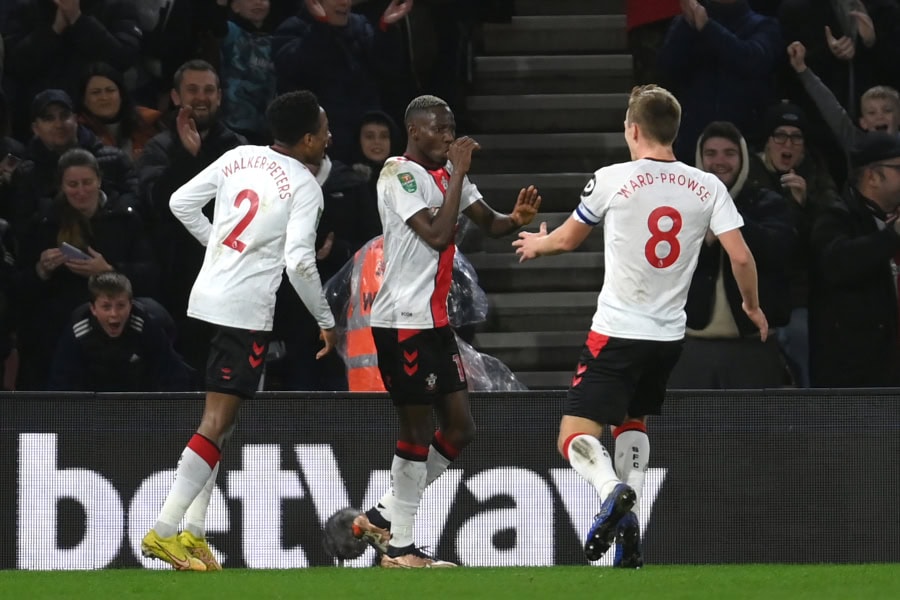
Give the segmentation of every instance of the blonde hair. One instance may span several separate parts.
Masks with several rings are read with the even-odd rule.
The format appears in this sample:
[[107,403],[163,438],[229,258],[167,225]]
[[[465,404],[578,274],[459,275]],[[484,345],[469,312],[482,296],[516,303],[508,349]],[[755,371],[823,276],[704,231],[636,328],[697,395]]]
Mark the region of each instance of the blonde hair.
[[867,101],[876,100],[888,100],[892,102],[896,108],[900,108],[900,93],[893,87],[882,85],[877,85],[866,90],[861,97],[861,104]]
[[680,104],[673,94],[664,88],[653,84],[633,87],[628,103],[627,122],[640,126],[642,132],[648,137],[663,145],[672,145],[677,135],[681,118],[681,108]]

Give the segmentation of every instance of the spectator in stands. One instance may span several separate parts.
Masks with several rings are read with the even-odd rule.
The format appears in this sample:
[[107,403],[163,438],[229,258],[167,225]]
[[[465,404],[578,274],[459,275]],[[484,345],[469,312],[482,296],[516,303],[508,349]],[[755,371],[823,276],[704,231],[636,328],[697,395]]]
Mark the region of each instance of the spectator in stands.
[[25,149],[19,141],[9,136],[9,114],[7,98],[4,92],[0,88],[0,218],[8,222],[12,220],[14,215],[13,206],[12,178],[13,174],[25,155]]
[[274,64],[272,60],[272,42],[271,29],[267,27],[269,12],[269,0],[230,0],[231,12],[228,24],[228,32],[221,44],[220,71],[223,83],[222,119],[226,126],[246,137],[251,143],[264,144],[271,142],[265,118],[265,110],[275,95],[276,83]]
[[831,91],[805,63],[806,49],[801,42],[793,42],[788,47],[788,55],[792,67],[810,98],[848,156],[851,149],[859,143],[868,131],[884,131],[895,134],[900,133],[900,97],[896,89],[886,86],[875,86],[865,91],[860,98],[860,114],[857,127],[837,98]]
[[900,385],[900,356],[898,352],[898,313],[896,263],[900,247],[900,223],[897,219],[897,211],[900,206],[900,136],[883,132],[871,132],[866,135],[851,155],[851,182],[839,201],[822,206],[812,230],[811,238],[812,292],[810,299],[810,328],[812,385],[819,387],[892,387]]
[[401,133],[395,121],[386,113],[382,111],[370,111],[363,116],[360,126],[358,137],[358,148],[352,167],[367,179],[372,194],[372,198],[377,199],[376,185],[383,165],[387,157],[401,154],[404,140],[401,139]]
[[138,159],[149,139],[164,129],[158,110],[136,105],[126,87],[121,73],[105,63],[100,62],[89,65],[78,87],[77,106],[78,122],[94,133],[102,143],[120,148],[134,160]]
[[50,375],[50,389],[103,392],[171,392],[191,389],[189,370],[174,351],[163,327],[139,302],[134,302],[131,283],[125,275],[112,271],[90,276],[87,283],[91,302],[76,309],[72,314],[71,327],[65,329],[56,348]]
[[102,189],[108,196],[116,198],[117,204],[138,209],[137,183],[136,172],[130,158],[120,149],[102,144],[91,131],[78,125],[74,112],[71,98],[63,90],[49,89],[41,92],[33,100],[31,108],[31,119],[34,136],[27,146],[25,159],[18,167],[13,179],[13,225],[17,240],[29,236],[29,228],[37,218],[49,212],[59,189],[58,163],[61,155],[68,150],[76,147],[87,150],[96,157],[102,171]]
[[361,15],[351,13],[351,0],[305,0],[305,10],[284,22],[276,31],[272,40],[278,92],[309,88],[328,112],[333,141],[330,151],[332,157],[347,163],[351,162],[357,142],[355,136],[358,123],[367,111],[381,108],[377,83],[380,73],[396,69],[398,64],[404,64],[395,38],[386,35],[388,27],[406,16],[412,8],[413,0],[392,0],[383,13],[377,28]]
[[175,320],[178,332],[176,348],[192,368],[205,373],[209,331],[203,322],[187,318],[186,311],[189,294],[203,261],[205,250],[172,215],[169,209],[169,199],[174,191],[229,150],[246,143],[245,139],[225,126],[218,117],[221,100],[221,90],[218,76],[213,66],[204,61],[193,60],[186,63],[176,72],[171,97],[178,110],[175,126],[159,134],[148,142],[138,163],[141,195],[152,214],[152,234],[162,274],[162,285],[159,299]]
[[[377,208],[377,200],[372,196],[365,177],[346,165],[327,156],[320,164],[307,163],[307,167],[315,176],[323,191],[324,207],[317,231],[317,269],[323,284],[341,269],[365,243],[381,233],[381,223]],[[275,337],[284,341],[286,354],[280,366],[282,389],[332,391],[348,389],[345,366],[339,354],[335,352],[318,359],[316,355],[320,347],[318,324],[294,291],[288,280],[284,277],[277,296],[275,319]]]
[[[88,64],[98,61],[106,61],[122,73],[138,64],[140,57],[142,32],[138,25],[138,15],[135,3],[129,0],[22,0],[9,17],[5,37],[7,56],[6,65],[7,75],[15,80],[17,87],[16,118],[23,124],[27,123],[27,106],[36,93],[47,88],[59,88],[69,92],[74,89],[81,74]],[[26,132],[23,128],[16,134],[23,139]]]
[[694,0],[681,0],[682,14],[673,21],[658,55],[660,73],[668,79],[683,108],[683,118],[674,150],[680,160],[690,163],[695,153],[697,138],[707,123],[716,120],[730,121],[751,139],[765,110],[775,98],[775,69],[777,61],[782,58],[784,47],[778,23],[775,19],[760,15],[752,11],[745,0],[713,0],[705,7]]
[[681,1],[677,0],[664,0],[653,2],[642,0],[626,0],[626,27],[628,47],[633,59],[635,85],[655,83],[661,80],[657,67],[657,55],[673,18],[682,13]]
[[[746,316],[741,305],[742,299],[729,261],[716,237],[708,233],[693,276],[686,305],[687,327],[683,352],[670,377],[669,387],[677,389],[732,389],[780,387],[785,384],[787,371],[777,343],[772,337],[761,343],[756,326]],[[770,327],[788,324],[791,308],[789,285],[790,255],[796,243],[796,233],[789,204],[779,193],[763,188],[751,188],[746,185],[750,159],[746,142],[736,127],[729,122],[712,122],[701,133],[697,149],[697,167],[714,174],[726,185],[744,222],[741,232],[756,261],[760,303],[765,308]]]
[[765,188],[778,191],[787,201],[793,214],[793,221],[797,231],[797,244],[792,255],[791,280],[792,310],[790,322],[774,332],[788,360],[796,385],[803,387],[809,387],[808,305],[809,301],[809,235],[817,206],[834,203],[838,198],[837,188],[822,159],[806,141],[809,126],[804,112],[796,105],[784,102],[772,105],[766,113],[763,124],[767,137],[764,148],[761,152],[751,155],[748,185],[755,188]]
[[[74,147],[59,158],[58,172],[60,190],[51,209],[41,215],[30,236],[20,242],[18,278],[20,284],[22,317],[19,322],[19,348],[21,356],[20,389],[42,389],[46,384],[50,360],[60,334],[75,308],[88,300],[86,279],[92,275],[115,270],[125,274],[135,282],[136,291],[143,295],[154,296],[158,280],[158,270],[140,218],[134,210],[119,203],[116,195],[105,193],[101,187],[101,172],[98,159],[86,150]],[[86,257],[73,259],[73,251],[63,249],[64,242],[76,248]]]

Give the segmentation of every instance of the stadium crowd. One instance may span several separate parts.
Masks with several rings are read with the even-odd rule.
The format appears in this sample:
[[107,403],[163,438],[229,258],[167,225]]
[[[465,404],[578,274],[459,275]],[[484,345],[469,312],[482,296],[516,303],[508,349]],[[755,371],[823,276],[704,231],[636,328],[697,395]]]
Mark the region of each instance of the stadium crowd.
[[[64,364],[88,333],[105,331],[92,310],[88,278],[113,270],[128,277],[140,319],[160,321],[170,344],[154,345],[153,369],[175,349],[192,390],[205,367],[209,335],[204,323],[185,317],[186,303],[204,252],[167,208],[171,193],[227,151],[244,143],[271,143],[262,116],[276,94],[297,89],[312,90],[328,113],[332,140],[327,159],[315,172],[326,198],[317,241],[320,274],[326,280],[380,229],[374,183],[385,159],[404,148],[403,112],[410,99],[425,91],[447,99],[465,127],[466,38],[480,21],[506,19],[514,9],[509,1],[373,0],[18,0],[0,5],[3,69],[0,103],[0,237],[4,259],[0,268],[0,358],[4,360],[3,389],[40,390],[53,388],[51,370],[72,373],[76,363]],[[900,6],[896,0],[768,0],[627,0],[627,31],[638,83],[661,83],[674,92],[685,112],[675,148],[678,159],[715,173],[729,188],[746,223],[744,232],[759,264],[760,292],[776,336],[761,349],[742,317],[733,277],[713,240],[701,256],[687,306],[689,332],[683,358],[672,379],[673,387],[892,386],[900,383],[898,298],[900,127]],[[347,389],[340,358],[333,354],[322,364],[310,359],[318,349],[317,327],[286,284],[278,294],[272,362],[266,389]],[[144,392],[185,386],[183,378],[133,378]],[[130,345],[115,350],[137,356]]]

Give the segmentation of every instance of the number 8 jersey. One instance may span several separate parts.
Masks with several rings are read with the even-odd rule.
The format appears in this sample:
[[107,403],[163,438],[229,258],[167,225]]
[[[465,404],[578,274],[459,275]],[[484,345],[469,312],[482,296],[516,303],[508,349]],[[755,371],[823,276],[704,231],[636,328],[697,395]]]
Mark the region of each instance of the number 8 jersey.
[[[248,330],[268,331],[272,330],[276,293],[286,267],[291,283],[321,328],[334,327],[334,320],[324,296],[316,265],[315,250],[316,228],[324,206],[321,188],[307,168],[298,161],[268,147],[247,145],[230,150],[173,193],[170,199],[170,210],[206,249],[203,264],[191,292],[187,315],[214,324]],[[213,222],[203,214],[202,209],[215,196]]]
[[596,171],[582,193],[581,201],[572,216],[575,220],[591,226],[603,224],[605,269],[603,285],[592,324],[592,331],[617,338],[668,341],[683,339],[686,323],[685,302],[707,229],[718,235],[743,226],[743,221],[724,185],[716,176],[676,161],[639,160],[607,166]]

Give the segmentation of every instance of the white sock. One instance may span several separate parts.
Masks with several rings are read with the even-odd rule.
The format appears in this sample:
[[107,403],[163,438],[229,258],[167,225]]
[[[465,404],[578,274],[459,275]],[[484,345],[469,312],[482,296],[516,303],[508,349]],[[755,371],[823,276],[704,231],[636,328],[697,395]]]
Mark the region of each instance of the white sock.
[[220,456],[218,448],[207,439],[195,434],[189,442],[182,454],[177,467],[175,479],[161,510],[156,523],[153,528],[160,537],[169,537],[175,534],[181,521],[190,505],[205,486]]
[[393,497],[391,503],[391,534],[390,547],[401,548],[413,543],[413,529],[415,517],[427,481],[427,469],[426,462],[409,460],[395,455],[392,463],[391,474]]
[[190,505],[187,510],[184,517],[184,529],[199,538],[205,539],[205,520],[212,492],[215,487],[217,475],[220,463],[217,463],[203,488]]
[[570,440],[567,451],[568,459],[573,468],[597,490],[602,503],[620,481],[617,477],[608,453],[597,437],[585,434],[580,434]]
[[[433,445],[430,445],[426,466],[427,473],[425,487],[426,488],[446,471],[452,461],[439,452]],[[388,522],[392,522],[393,490],[389,488],[377,503],[376,508],[380,513]]]
[[650,454],[649,436],[643,431],[631,429],[615,436],[615,467],[618,477],[633,489],[637,497],[634,510],[638,508]]

